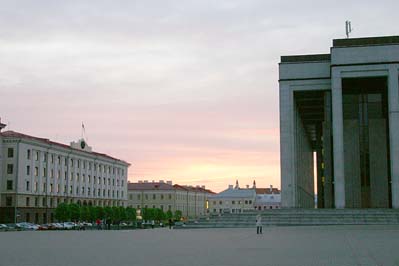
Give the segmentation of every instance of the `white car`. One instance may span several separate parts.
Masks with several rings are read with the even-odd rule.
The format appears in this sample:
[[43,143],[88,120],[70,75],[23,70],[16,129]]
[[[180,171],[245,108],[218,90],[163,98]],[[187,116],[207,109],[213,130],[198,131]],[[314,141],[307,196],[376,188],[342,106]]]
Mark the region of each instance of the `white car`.
[[76,228],[77,225],[75,223],[71,222],[64,222],[63,225],[64,229],[72,229]]

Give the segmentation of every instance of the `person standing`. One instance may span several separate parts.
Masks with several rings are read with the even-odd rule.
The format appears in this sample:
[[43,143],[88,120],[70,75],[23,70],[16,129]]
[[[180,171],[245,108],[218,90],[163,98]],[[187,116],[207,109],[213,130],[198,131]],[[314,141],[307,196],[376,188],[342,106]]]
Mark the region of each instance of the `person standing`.
[[256,224],[257,230],[257,234],[262,234],[262,218],[260,214],[258,214],[256,218]]

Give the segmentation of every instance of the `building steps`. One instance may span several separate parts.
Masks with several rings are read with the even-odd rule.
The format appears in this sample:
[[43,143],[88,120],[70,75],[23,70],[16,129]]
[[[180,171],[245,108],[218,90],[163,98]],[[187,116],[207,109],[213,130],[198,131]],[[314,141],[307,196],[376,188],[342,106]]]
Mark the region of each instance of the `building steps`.
[[232,214],[212,215],[208,218],[202,218],[195,222],[189,222],[182,228],[249,228],[255,226],[256,216],[262,214],[262,224],[265,226],[295,226],[318,225],[399,225],[399,210],[393,209],[277,209],[258,212],[254,211],[250,211],[239,214]]

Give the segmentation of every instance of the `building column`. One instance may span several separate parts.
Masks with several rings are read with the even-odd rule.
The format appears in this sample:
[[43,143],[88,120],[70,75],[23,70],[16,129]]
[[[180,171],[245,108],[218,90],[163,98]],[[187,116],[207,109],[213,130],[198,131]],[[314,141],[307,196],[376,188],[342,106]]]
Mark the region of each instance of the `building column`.
[[324,181],[324,202],[325,208],[333,208],[334,203],[333,202],[332,169],[333,165],[332,164],[332,145],[331,132],[332,128],[331,113],[331,92],[329,91],[325,93],[324,102],[324,106],[325,120],[323,124],[323,148],[324,176],[325,180]]
[[392,204],[392,208],[399,208],[399,147],[399,132],[398,134],[399,126],[399,82],[398,69],[398,65],[392,65],[389,69],[388,94],[389,121],[389,130],[390,152],[391,181]]
[[342,80],[339,71],[332,69],[332,112],[333,134],[333,144],[334,184],[335,208],[345,208],[345,184],[344,167],[343,126],[343,114],[342,91]]
[[280,103],[280,152],[281,182],[282,204],[282,208],[290,208],[297,207],[296,193],[295,171],[294,162],[295,158],[294,145],[294,116],[293,112],[294,108],[293,92],[291,90],[289,85],[280,83],[279,97]]

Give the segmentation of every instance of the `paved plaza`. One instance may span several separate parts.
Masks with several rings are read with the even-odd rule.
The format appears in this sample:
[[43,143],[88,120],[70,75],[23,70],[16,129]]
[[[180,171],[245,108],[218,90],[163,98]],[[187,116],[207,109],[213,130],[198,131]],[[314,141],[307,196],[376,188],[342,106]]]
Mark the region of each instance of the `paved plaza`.
[[34,232],[0,232],[0,266],[70,266],[74,265],[91,266],[144,265],[155,266],[159,265],[170,266],[196,266],[209,265],[219,266],[296,265],[341,265],[399,265],[399,226],[309,226],[305,227],[264,227],[264,235],[256,235],[255,229],[213,229],[179,230],[157,229],[125,231],[60,231]]

